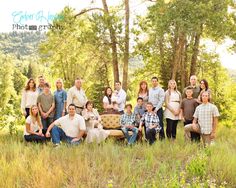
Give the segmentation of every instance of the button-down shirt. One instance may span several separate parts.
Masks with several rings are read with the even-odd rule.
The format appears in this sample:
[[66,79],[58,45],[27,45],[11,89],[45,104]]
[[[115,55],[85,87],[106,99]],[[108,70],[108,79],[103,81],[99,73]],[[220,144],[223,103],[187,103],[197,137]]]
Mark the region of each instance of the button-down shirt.
[[213,125],[213,118],[219,116],[219,112],[217,108],[214,104],[208,103],[206,104],[202,104],[197,107],[195,112],[193,116],[195,118],[197,118],[199,126],[202,134],[211,134]]
[[74,86],[68,90],[67,97],[67,108],[71,103],[72,105],[72,103],[78,107],[84,107],[87,101],[87,98],[83,89],[82,88],[79,90]]
[[131,114],[125,113],[121,116],[120,121],[121,128],[122,127],[128,125],[134,125],[135,123],[135,114],[133,113]]
[[125,107],[126,99],[126,93],[123,89],[119,89],[121,90],[117,91],[117,100],[116,101],[118,105],[118,111],[123,111]]
[[165,96],[164,90],[160,87],[158,86],[154,88],[151,88],[149,91],[149,99],[148,101],[152,103],[155,108],[155,111],[158,111],[162,106],[164,102]]
[[159,125],[159,119],[156,113],[150,112],[152,113],[146,112],[142,117],[140,121],[140,122],[144,123],[146,128],[150,128],[149,127],[154,125],[158,126],[155,128],[158,132],[161,128]]
[[78,136],[80,131],[85,131],[86,129],[85,121],[83,117],[77,114],[76,114],[72,117],[69,116],[69,114],[66,115],[58,119],[54,122],[56,124],[54,125],[60,126],[67,136],[74,138]]

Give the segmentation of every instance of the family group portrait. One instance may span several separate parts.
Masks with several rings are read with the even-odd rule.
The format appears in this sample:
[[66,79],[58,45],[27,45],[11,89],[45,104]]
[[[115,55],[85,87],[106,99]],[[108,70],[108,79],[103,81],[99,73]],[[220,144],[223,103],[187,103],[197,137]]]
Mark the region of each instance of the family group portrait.
[[[85,187],[98,188],[102,187],[113,188],[127,187],[162,188],[232,188],[236,187],[236,34],[236,2],[232,0],[118,0],[58,1],[48,0],[36,1],[21,0],[22,5],[14,0],[2,2],[0,9],[1,24],[0,31],[0,142],[0,187],[36,187],[63,188]],[[46,19],[38,19],[39,12]],[[43,26],[45,30],[37,30]],[[12,25],[18,25],[13,30]]]

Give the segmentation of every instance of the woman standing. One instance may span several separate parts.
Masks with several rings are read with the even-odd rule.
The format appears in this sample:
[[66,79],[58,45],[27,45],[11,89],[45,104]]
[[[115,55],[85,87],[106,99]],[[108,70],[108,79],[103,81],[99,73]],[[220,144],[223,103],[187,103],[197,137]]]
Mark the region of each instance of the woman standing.
[[22,112],[26,119],[28,117],[30,113],[30,109],[32,105],[36,105],[37,103],[38,92],[36,90],[36,84],[34,80],[35,79],[30,78],[27,83],[27,86],[26,84],[24,91],[23,89],[21,104],[21,108]]
[[148,103],[148,85],[146,81],[141,81],[139,85],[138,97],[144,98],[143,99],[143,103],[145,108],[147,101]]
[[56,82],[56,87],[58,89],[54,92],[55,104],[55,114],[54,118],[55,120],[65,115],[66,109],[67,94],[65,90],[63,88],[63,83],[62,79],[57,79]]
[[168,89],[165,93],[165,104],[166,108],[164,113],[167,123],[166,133],[168,138],[176,139],[176,131],[179,118],[180,109],[180,105],[182,101],[181,93],[177,90],[177,85],[175,80],[170,80],[168,83]]
[[200,93],[198,97],[198,102],[201,103],[201,96],[204,91],[207,91],[209,94],[210,100],[211,98],[211,89],[210,91],[208,83],[206,79],[202,79],[200,82]]
[[40,142],[44,142],[46,141],[46,137],[44,135],[42,131],[43,127],[41,121],[40,114],[39,116],[39,111],[37,105],[32,105],[30,109],[30,114],[26,119],[26,123],[24,133],[24,137],[27,142],[35,142],[39,143]]
[[100,122],[101,122],[101,119],[96,109],[93,108],[93,103],[90,101],[88,101],[85,106],[87,108],[82,111],[82,116],[84,117],[86,124],[86,129],[87,133],[86,142],[91,143],[95,141],[95,142],[99,143],[105,140],[108,136],[110,132],[106,130],[104,130]]
[[103,98],[103,107],[105,111],[105,113],[113,113],[117,111],[118,113],[117,107],[116,109],[116,105],[115,103],[117,102],[113,101],[114,96],[113,93],[113,92],[111,88],[112,87],[107,87],[105,90],[105,96]]

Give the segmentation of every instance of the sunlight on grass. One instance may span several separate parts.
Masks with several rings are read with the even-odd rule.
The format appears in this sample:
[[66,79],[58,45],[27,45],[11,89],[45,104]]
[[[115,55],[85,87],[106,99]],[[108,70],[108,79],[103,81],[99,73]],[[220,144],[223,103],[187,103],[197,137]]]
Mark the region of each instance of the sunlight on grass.
[[234,187],[236,184],[236,150],[235,129],[225,128],[220,128],[216,144],[209,148],[204,148],[198,144],[185,144],[183,137],[183,131],[181,126],[179,126],[177,140],[174,142],[167,140],[162,142],[158,141],[155,145],[150,146],[145,143],[141,144],[137,144],[132,147],[127,147],[121,142],[117,142],[111,139],[100,145],[92,145],[83,144],[78,147],[70,146],[65,144],[58,148],[53,148],[50,142],[46,145],[34,144],[29,144],[24,142],[21,135],[11,137],[7,134],[2,134],[0,138],[0,148],[1,152],[0,161],[0,187]]

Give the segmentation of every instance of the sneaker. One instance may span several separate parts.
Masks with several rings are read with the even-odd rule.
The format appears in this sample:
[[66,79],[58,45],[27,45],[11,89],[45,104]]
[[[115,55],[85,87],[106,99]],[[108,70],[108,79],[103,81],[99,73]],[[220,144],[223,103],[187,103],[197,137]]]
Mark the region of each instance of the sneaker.
[[60,144],[58,143],[54,144],[53,146],[56,148],[60,147]]

